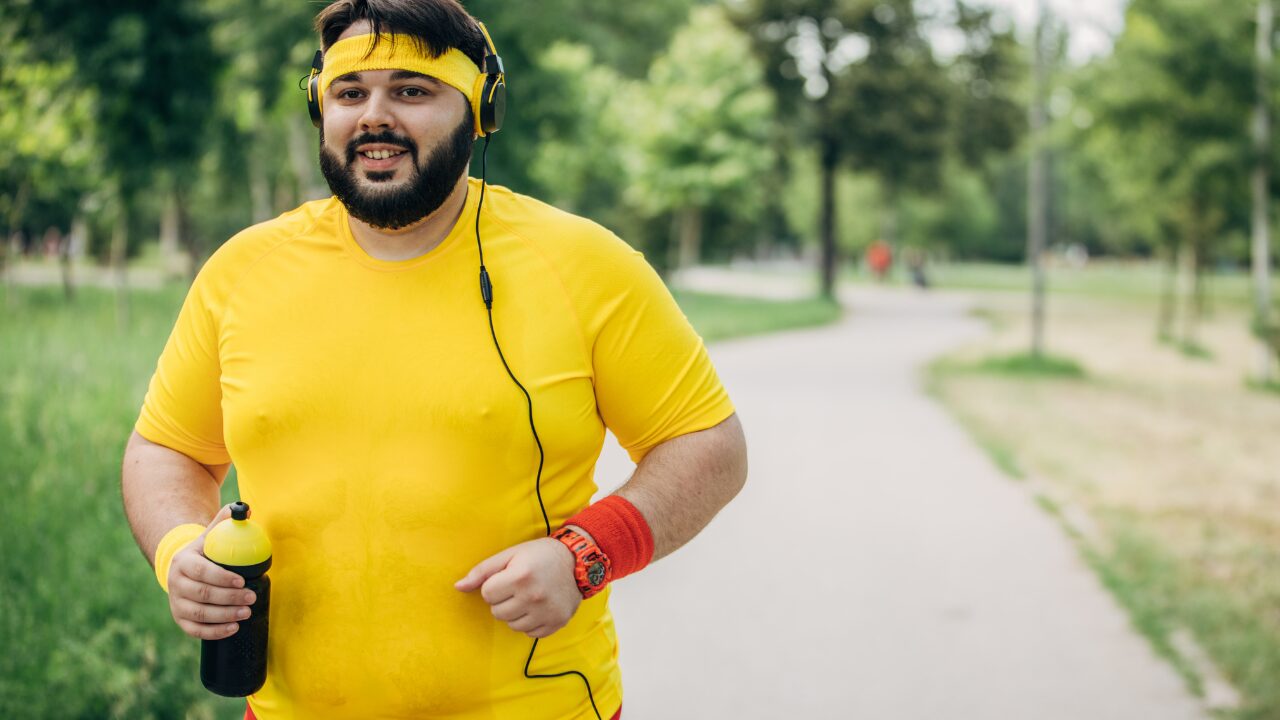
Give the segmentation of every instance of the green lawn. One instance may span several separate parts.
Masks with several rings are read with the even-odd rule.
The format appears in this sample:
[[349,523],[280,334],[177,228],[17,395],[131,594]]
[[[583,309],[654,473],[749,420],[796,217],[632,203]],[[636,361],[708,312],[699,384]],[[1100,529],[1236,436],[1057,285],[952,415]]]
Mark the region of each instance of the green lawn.
[[[1160,296],[1165,280],[1164,271],[1158,263],[1147,261],[1127,262],[1100,260],[1092,262],[1085,268],[1051,267],[1047,269],[1047,286],[1052,294],[1085,295],[1096,298],[1124,299],[1142,302],[1153,301]],[[970,262],[958,263],[934,263],[927,268],[931,282],[937,287],[948,289],[1029,292],[1031,283],[1030,270],[1024,265]],[[1213,302],[1242,305],[1249,301],[1251,282],[1247,271],[1237,270],[1224,272],[1210,271],[1205,274],[1202,281]],[[871,282],[864,274],[849,271],[845,278],[861,283]],[[890,282],[901,285],[908,281],[898,267]]]
[[692,324],[706,342],[832,323],[840,317],[840,308],[836,304],[818,299],[779,301],[678,291],[673,294]]
[[[184,635],[170,619],[167,605],[124,520],[119,489],[119,470],[123,445],[136,416],[151,373],[185,293],[183,285],[154,291],[136,290],[130,296],[128,326],[120,325],[113,292],[84,287],[68,302],[57,288],[11,288],[0,303],[0,532],[0,648],[0,718],[239,718],[244,701],[218,698],[204,691],[198,680],[198,643]],[[837,318],[837,307],[811,301],[780,303],[682,293],[679,300],[696,328],[709,340],[827,322]],[[227,503],[236,496],[234,470],[222,493]]]

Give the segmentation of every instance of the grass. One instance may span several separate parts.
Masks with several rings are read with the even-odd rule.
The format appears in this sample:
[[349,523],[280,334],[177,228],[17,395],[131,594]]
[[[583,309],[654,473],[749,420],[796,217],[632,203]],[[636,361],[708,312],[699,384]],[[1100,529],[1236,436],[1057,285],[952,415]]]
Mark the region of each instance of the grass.
[[1067,358],[1043,354],[1017,353],[1016,354],[986,358],[977,365],[978,370],[990,373],[1019,377],[1085,378],[1086,373],[1077,362]]
[[1280,395],[1280,380],[1262,381],[1247,379],[1244,384],[1248,389],[1259,392]]
[[[182,633],[172,621],[164,597],[124,522],[118,474],[124,444],[135,420],[152,371],[185,294],[183,285],[133,291],[129,297],[130,323],[124,330],[118,326],[114,293],[85,286],[68,302],[57,287],[11,287],[0,299],[0,533],[0,649],[0,718],[237,718],[243,715],[243,700],[217,698],[204,690],[198,679],[199,643]],[[696,328],[709,340],[828,322],[838,317],[838,308],[810,301],[780,303],[682,293],[680,301]],[[236,498],[234,468],[223,488],[224,503]]]
[[818,299],[811,299],[780,301],[682,291],[675,291],[674,296],[698,333],[708,342],[826,324],[836,321],[840,316],[840,307],[834,303]]
[[[1047,270],[1047,285],[1051,294],[1058,296],[1081,296],[1143,302],[1155,301],[1160,295],[1164,280],[1163,271],[1157,262],[1091,261],[1085,268],[1050,265]],[[1031,274],[1025,265],[981,262],[935,263],[927,268],[933,286],[943,289],[974,290],[1026,293],[1030,290]],[[1207,291],[1218,304],[1243,307],[1248,306],[1250,295],[1250,278],[1246,272],[1207,272],[1203,279]],[[870,282],[868,277],[856,271],[846,273],[846,278],[861,282]],[[907,284],[906,275],[897,268],[891,281],[896,284]]]
[[[1274,442],[1274,428],[1280,428],[1280,398],[1242,383],[1257,349],[1249,332],[1247,308],[1224,308],[1201,326],[1206,353],[1173,352],[1150,334],[1156,302],[1117,292],[1099,297],[1056,293],[1049,300],[1048,340],[1056,350],[1090,371],[1084,379],[1068,365],[1061,374],[1025,373],[1025,355],[1012,352],[1027,342],[1026,303],[1005,293],[979,293],[980,316],[991,319],[991,336],[931,365],[927,385],[1011,477],[1030,475],[1052,490],[1052,497],[1086,513],[1096,527],[1093,537],[1074,536],[1086,558],[1155,649],[1183,675],[1193,693],[1204,689],[1195,664],[1180,655],[1170,636],[1178,629],[1187,630],[1244,698],[1241,708],[1217,710],[1217,717],[1233,720],[1280,720],[1280,574],[1280,519],[1273,511],[1280,492],[1280,446]],[[1053,517],[1064,518],[1056,505],[1038,500]]]
[[0,545],[0,648],[0,717],[124,718],[165,716],[198,718],[227,717],[243,703],[213,698],[197,681],[198,643],[184,635],[171,620],[164,597],[124,522],[119,491],[119,460],[149,377],[182,298],[181,288],[132,294],[130,328],[118,330],[113,296],[110,292],[85,287],[68,303],[57,288],[10,288],[0,330]]

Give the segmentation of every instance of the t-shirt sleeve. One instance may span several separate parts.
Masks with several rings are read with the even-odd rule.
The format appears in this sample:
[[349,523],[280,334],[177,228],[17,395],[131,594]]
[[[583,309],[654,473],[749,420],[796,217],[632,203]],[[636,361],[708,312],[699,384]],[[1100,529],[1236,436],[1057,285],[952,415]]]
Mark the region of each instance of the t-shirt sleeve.
[[209,265],[205,265],[189,291],[151,379],[135,430],[147,440],[181,452],[203,464],[211,465],[229,463],[230,457],[224,443],[221,403],[220,367],[218,351],[218,307]]
[[598,306],[588,309],[594,334],[591,348],[597,405],[601,417],[634,462],[639,462],[652,448],[673,437],[713,427],[733,414],[734,408],[699,337],[653,268],[645,260],[642,254],[610,235],[607,267],[598,267],[590,275],[607,286],[597,294]]

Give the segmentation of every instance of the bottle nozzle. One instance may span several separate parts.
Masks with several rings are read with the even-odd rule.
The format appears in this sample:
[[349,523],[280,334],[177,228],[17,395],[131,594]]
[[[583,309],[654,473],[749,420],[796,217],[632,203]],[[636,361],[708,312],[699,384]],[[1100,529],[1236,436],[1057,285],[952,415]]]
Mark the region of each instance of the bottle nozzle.
[[246,503],[237,501],[231,505],[231,514],[233,520],[243,521],[247,519],[249,507]]

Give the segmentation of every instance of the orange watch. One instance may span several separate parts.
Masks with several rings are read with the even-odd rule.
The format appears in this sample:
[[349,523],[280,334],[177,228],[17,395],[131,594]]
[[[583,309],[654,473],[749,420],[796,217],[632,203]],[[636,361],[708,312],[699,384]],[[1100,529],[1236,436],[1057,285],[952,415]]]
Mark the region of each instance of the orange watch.
[[608,558],[596,544],[577,532],[567,527],[562,527],[551,536],[565,545],[575,555],[574,578],[584,599],[589,598],[601,591],[612,578],[611,564]]

